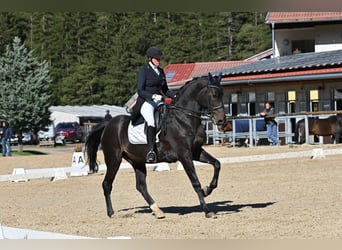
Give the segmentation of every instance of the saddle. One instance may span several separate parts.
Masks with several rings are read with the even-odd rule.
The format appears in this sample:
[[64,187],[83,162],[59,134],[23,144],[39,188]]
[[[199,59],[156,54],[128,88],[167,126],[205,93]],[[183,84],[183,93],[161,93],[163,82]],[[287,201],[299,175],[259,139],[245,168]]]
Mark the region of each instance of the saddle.
[[[147,132],[147,125],[145,122],[144,118],[140,115],[140,116],[134,123],[130,122],[128,129],[128,135],[129,139],[132,144],[147,144],[146,136]],[[157,141],[160,134],[166,135],[166,120],[168,108],[167,109],[167,104],[161,102],[155,110],[154,113]]]

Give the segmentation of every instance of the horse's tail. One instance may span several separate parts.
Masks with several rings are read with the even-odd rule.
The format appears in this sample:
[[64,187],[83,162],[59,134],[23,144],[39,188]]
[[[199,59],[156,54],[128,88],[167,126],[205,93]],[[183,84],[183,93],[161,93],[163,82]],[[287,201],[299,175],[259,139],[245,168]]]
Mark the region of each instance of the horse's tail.
[[104,129],[108,123],[109,122],[105,121],[94,126],[89,134],[88,134],[85,145],[85,150],[87,154],[87,162],[89,165],[89,169],[90,173],[95,173],[98,171],[97,154],[98,148],[100,144],[101,140],[102,133]]

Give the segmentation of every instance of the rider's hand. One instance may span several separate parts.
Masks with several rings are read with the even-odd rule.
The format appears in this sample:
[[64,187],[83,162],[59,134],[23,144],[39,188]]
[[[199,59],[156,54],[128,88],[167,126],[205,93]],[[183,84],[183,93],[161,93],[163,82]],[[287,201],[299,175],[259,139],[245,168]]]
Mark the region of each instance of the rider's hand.
[[153,94],[152,96],[152,100],[157,103],[158,102],[162,100],[162,95],[157,94]]

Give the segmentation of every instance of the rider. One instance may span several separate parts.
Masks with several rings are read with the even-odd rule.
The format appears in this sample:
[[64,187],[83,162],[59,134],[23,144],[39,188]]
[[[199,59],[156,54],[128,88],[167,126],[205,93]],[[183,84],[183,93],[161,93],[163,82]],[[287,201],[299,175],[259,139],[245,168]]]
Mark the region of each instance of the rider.
[[157,157],[154,151],[154,147],[156,134],[154,114],[154,110],[163,99],[162,92],[166,97],[174,98],[175,94],[168,88],[165,74],[162,68],[160,68],[160,61],[163,55],[161,50],[157,46],[152,46],[147,50],[146,54],[148,59],[148,63],[140,69],[138,75],[137,88],[138,98],[132,114],[132,123],[136,124],[141,114],[147,124],[147,140],[149,151],[146,157],[146,161],[150,163],[157,161]]

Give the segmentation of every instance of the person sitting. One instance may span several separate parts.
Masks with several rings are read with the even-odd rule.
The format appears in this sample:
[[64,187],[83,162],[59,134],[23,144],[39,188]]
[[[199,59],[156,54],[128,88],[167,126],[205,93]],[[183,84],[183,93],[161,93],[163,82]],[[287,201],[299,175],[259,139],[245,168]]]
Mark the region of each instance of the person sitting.
[[136,104],[133,109],[132,116],[132,125],[136,124],[141,115],[147,124],[147,142],[149,150],[146,157],[146,162],[150,163],[157,162],[157,157],[154,151],[154,147],[156,136],[155,122],[154,115],[154,111],[163,98],[162,94],[170,98],[174,98],[175,94],[168,88],[165,74],[163,70],[160,66],[160,61],[163,55],[161,49],[156,46],[153,46],[148,49],[146,53],[148,60],[147,64],[140,69],[138,73],[137,90],[138,96]]

